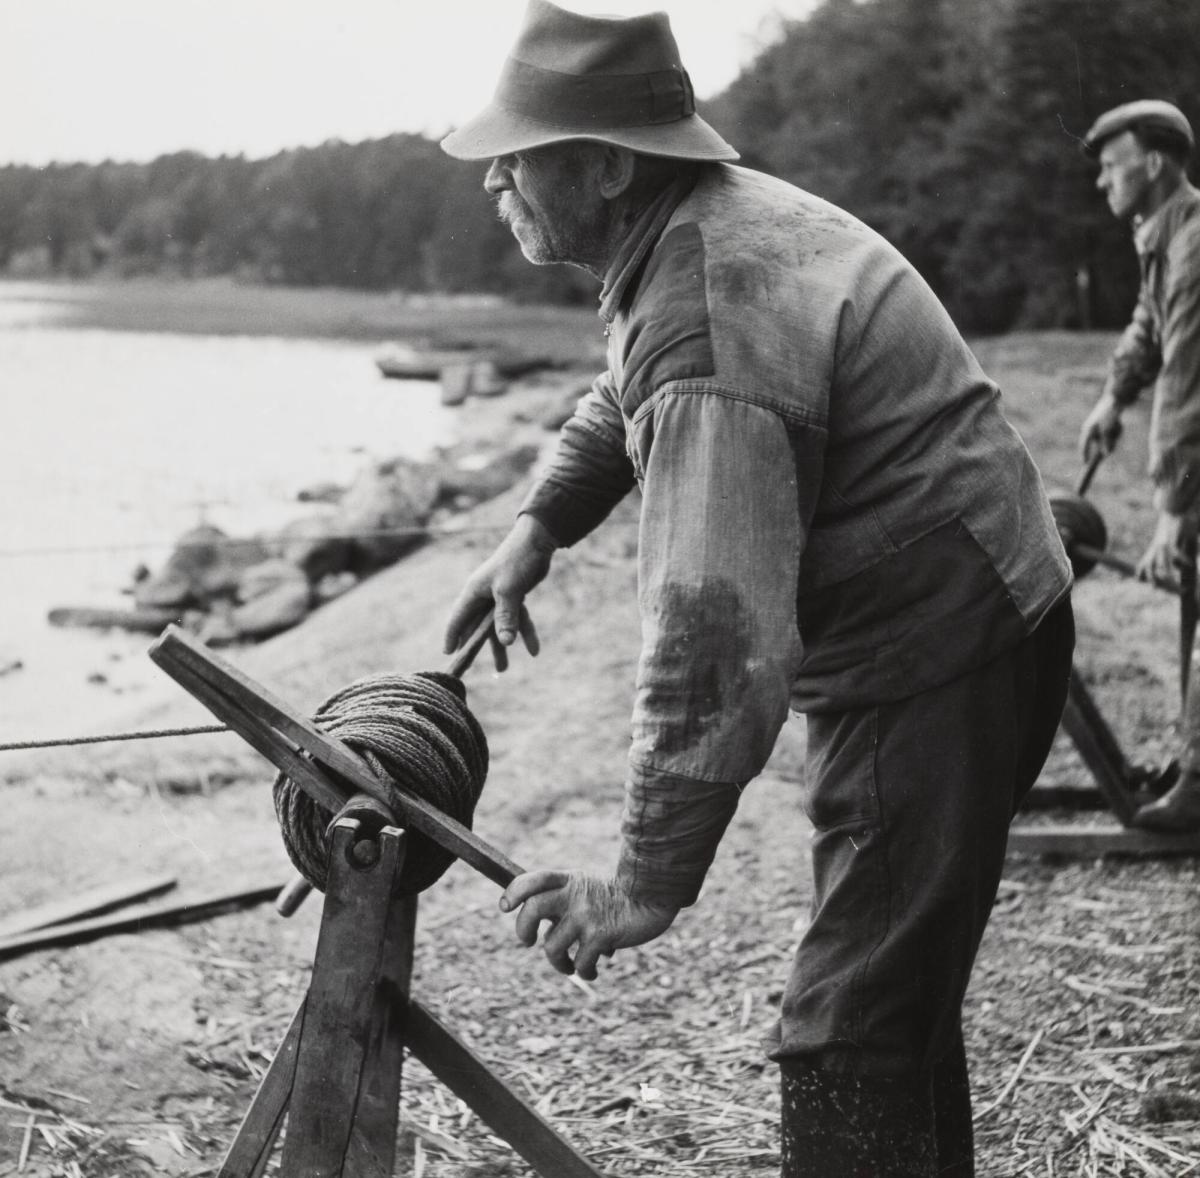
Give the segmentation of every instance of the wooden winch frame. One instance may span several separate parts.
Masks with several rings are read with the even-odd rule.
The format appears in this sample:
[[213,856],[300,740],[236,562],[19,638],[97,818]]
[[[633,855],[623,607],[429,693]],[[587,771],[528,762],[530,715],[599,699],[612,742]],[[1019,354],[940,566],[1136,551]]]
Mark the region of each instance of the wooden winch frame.
[[[604,1177],[410,991],[418,897],[394,898],[394,885],[404,860],[408,829],[422,833],[503,888],[523,870],[464,826],[418,797],[378,778],[354,752],[173,625],[151,646],[150,657],[176,681],[332,814],[326,891],[310,984],[218,1171],[218,1178],[261,1178],[286,1120],[280,1172],[291,1178],[394,1178],[404,1053],[406,1049],[544,1178],[600,1178]],[[451,662],[447,673],[460,676],[492,634],[492,615],[487,616]],[[280,911],[294,906],[302,888],[280,899]]]
[[[1018,853],[1089,857],[1107,854],[1154,856],[1200,854],[1200,832],[1175,834],[1155,832],[1132,825],[1138,806],[1151,799],[1151,773],[1129,761],[1076,667],[1072,667],[1061,728],[1071,739],[1094,780],[1100,808],[1108,808],[1120,825],[1045,824],[1039,825],[1015,823],[1009,831],[1008,850]],[[1025,810],[1075,804],[1088,800],[1088,790],[1075,787],[1059,790],[1036,786],[1025,804]]]
[[[1094,809],[1093,798],[1098,791],[1099,808],[1108,808],[1118,821],[1120,826],[1058,825],[1013,825],[1007,845],[1012,852],[1090,857],[1107,853],[1153,856],[1200,853],[1200,833],[1168,834],[1139,828],[1132,823],[1137,809],[1172,782],[1169,773],[1135,765],[1126,757],[1076,666],[1072,666],[1061,725],[1092,775],[1096,789],[1034,787],[1024,805],[1025,810],[1066,805],[1077,808],[1082,803]],[[1197,626],[1196,546],[1191,543],[1178,585],[1162,586],[1177,594],[1180,602],[1180,701],[1186,701],[1193,642]],[[1116,567],[1124,576],[1137,576],[1135,567],[1103,552],[1103,522],[1097,513],[1101,529],[1100,548],[1089,547],[1064,534],[1068,555]],[[1105,456],[1098,448],[1090,457],[1072,495],[1062,497],[1086,507],[1083,499]]]

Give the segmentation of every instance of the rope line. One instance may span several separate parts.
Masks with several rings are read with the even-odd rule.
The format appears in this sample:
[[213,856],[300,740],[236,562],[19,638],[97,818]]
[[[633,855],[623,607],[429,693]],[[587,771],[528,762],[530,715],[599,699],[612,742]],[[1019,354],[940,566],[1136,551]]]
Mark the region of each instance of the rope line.
[[94,744],[112,742],[229,732],[229,727],[221,725],[209,725],[138,731],[116,732],[87,736],[52,738],[0,743],[0,752]]
[[[490,525],[474,525],[459,527],[436,527],[384,529],[349,532],[327,532],[276,537],[270,536],[228,537],[194,541],[162,540],[99,543],[93,544],[36,546],[0,549],[0,559],[106,552],[123,552],[168,549],[185,550],[195,548],[213,549],[243,547],[250,543],[272,544],[315,541],[415,537],[423,536],[432,539],[452,539],[459,536],[482,535],[508,532],[511,523]],[[634,520],[616,522],[630,527],[638,523]]]
[[[316,726],[358,752],[379,777],[417,795],[469,828],[488,770],[488,750],[485,735],[467,706],[465,686],[454,676],[434,671],[409,675],[383,674],[360,679],[339,690],[322,703],[313,717]],[[326,883],[328,848],[327,829],[334,815],[320,806],[283,773],[278,774],[273,789],[276,812],[289,859],[309,882],[322,891]],[[431,886],[454,861],[454,855],[418,832],[411,832],[396,892],[407,896]]]
[[457,527],[423,527],[327,532],[281,536],[226,537],[191,541],[169,540],[46,546],[0,549],[0,558],[12,558],[53,555],[67,555],[92,552],[117,552],[159,549],[214,549],[242,547],[250,543],[299,543],[315,541],[414,537],[421,536],[437,539],[474,534],[492,534],[509,530],[509,524],[459,526]]

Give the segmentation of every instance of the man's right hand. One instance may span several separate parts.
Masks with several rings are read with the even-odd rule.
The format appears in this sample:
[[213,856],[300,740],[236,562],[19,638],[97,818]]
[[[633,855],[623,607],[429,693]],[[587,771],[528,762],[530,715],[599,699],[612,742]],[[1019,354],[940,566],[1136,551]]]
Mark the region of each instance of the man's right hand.
[[1107,455],[1113,451],[1122,432],[1121,419],[1122,408],[1110,394],[1105,393],[1100,398],[1083,423],[1080,435],[1080,452],[1084,463],[1088,465],[1096,454]]
[[468,637],[482,616],[495,605],[494,627],[499,644],[492,647],[497,670],[504,670],[507,665],[506,647],[513,644],[519,633],[530,654],[536,655],[541,648],[535,628],[523,599],[547,574],[556,545],[549,532],[532,516],[525,514],[519,516],[511,531],[492,554],[468,579],[453,606],[446,626],[444,650],[448,654],[457,649]]

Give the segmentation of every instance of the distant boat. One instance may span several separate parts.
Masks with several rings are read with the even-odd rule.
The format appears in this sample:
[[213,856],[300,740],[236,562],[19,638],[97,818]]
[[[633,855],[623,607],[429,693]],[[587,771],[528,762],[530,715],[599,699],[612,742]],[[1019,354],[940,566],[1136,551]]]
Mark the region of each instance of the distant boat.
[[395,345],[375,360],[384,377],[413,380],[440,380],[445,369],[460,369],[481,364],[490,364],[499,376],[509,379],[555,365],[548,357],[517,352],[511,349],[482,347],[458,348],[426,348],[407,345]]

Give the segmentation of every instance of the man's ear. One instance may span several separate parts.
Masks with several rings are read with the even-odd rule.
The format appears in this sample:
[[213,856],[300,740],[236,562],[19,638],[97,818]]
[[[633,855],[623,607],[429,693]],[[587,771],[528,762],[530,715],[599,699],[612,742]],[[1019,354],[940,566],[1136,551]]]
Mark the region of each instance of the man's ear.
[[1153,182],[1162,174],[1164,165],[1164,157],[1163,153],[1156,149],[1151,149],[1146,152],[1145,161],[1146,173],[1149,180]]
[[618,197],[628,189],[633,180],[636,163],[635,153],[625,148],[605,143],[600,159],[599,178],[599,190],[602,197],[607,200],[612,200]]

